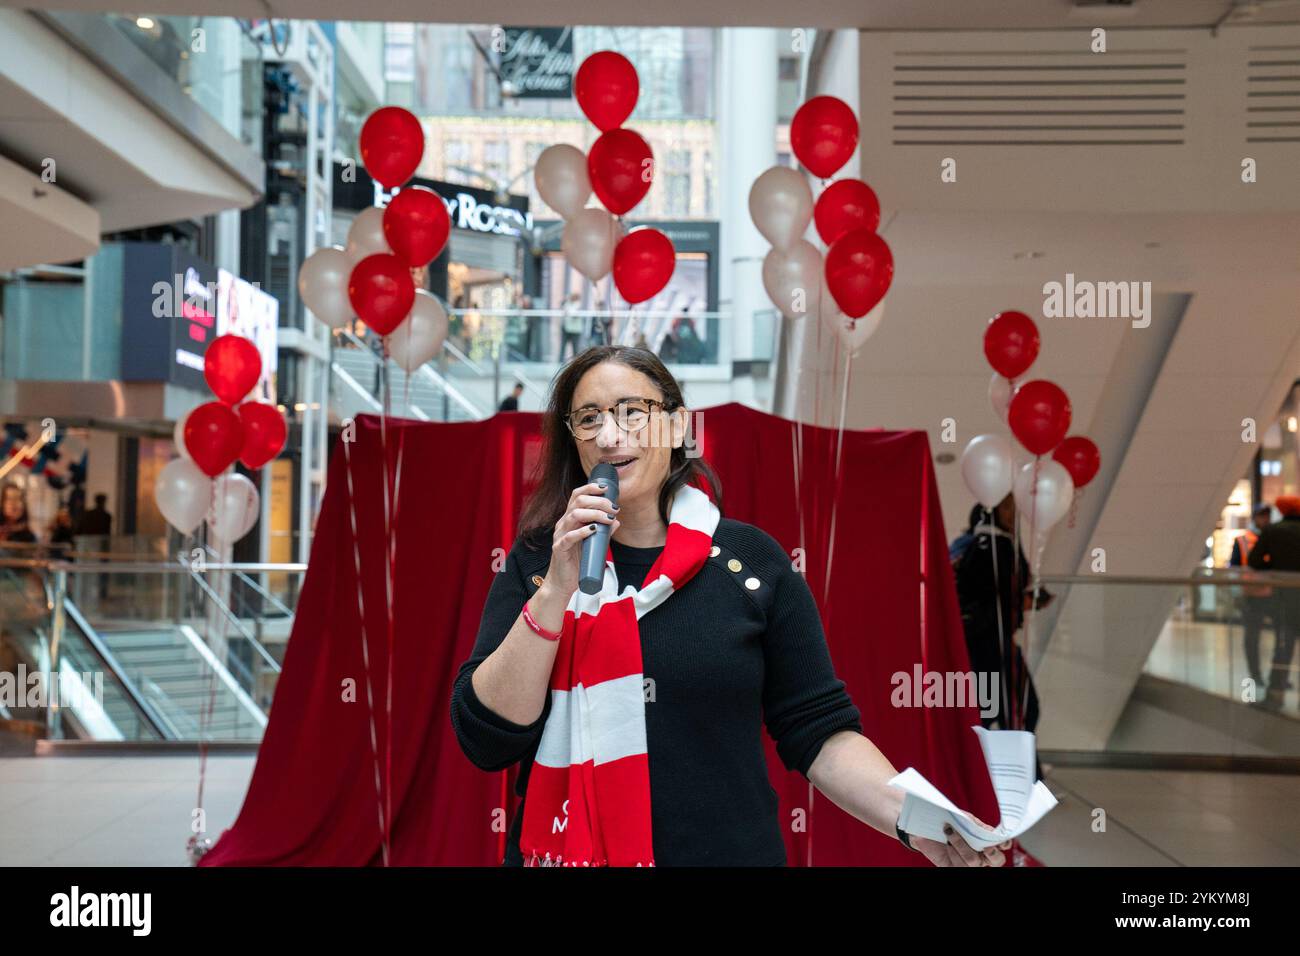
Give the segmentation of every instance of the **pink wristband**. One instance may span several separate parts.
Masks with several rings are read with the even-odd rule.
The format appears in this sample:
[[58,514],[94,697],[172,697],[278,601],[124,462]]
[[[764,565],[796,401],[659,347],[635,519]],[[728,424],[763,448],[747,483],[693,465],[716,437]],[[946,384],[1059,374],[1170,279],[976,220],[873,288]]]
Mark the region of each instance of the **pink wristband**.
[[523,607],[523,617],[526,623],[535,633],[544,638],[551,641],[558,641],[562,633],[549,631],[541,627],[532,614],[526,601]]

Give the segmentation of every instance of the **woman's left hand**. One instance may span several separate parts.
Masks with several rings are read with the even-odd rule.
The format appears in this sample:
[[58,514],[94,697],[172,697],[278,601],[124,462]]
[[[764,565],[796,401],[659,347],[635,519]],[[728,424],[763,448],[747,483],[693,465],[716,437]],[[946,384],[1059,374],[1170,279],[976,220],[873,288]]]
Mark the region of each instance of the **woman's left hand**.
[[[944,843],[913,835],[910,839],[911,844],[937,867],[960,866],[979,867],[984,866],[999,867],[1004,865],[1005,857],[1002,851],[1011,848],[1011,840],[978,851],[969,846],[959,833],[952,829],[950,825],[945,824],[945,830],[948,835],[948,841]],[[981,828],[994,829],[987,824],[970,814],[965,814]]]

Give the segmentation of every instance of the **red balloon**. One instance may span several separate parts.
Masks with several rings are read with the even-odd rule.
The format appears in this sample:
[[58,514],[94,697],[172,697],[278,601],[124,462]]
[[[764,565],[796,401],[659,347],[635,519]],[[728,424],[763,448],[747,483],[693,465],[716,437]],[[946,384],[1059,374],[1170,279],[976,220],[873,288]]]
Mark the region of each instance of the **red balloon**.
[[846,233],[858,229],[865,229],[874,233],[878,228],[880,220],[880,206],[876,195],[869,185],[858,179],[842,179],[832,183],[819,197],[814,208],[814,217],[819,236],[829,246]]
[[665,234],[656,229],[643,227],[632,230],[617,243],[614,254],[612,271],[614,282],[621,296],[631,305],[651,298],[666,286],[675,269],[676,255],[674,246]]
[[984,352],[991,366],[1000,374],[1009,379],[1014,379],[1022,374],[1032,365],[1039,353],[1040,343],[1039,333],[1035,323],[1026,314],[1016,311],[1003,311],[993,318],[987,327],[984,338]]
[[243,443],[243,431],[240,418],[228,405],[215,401],[202,404],[193,410],[186,420],[183,435],[186,448],[194,462],[209,477],[217,476],[232,464],[239,457]]
[[653,174],[653,157],[650,147],[642,137],[632,130],[617,128],[603,133],[593,144],[588,154],[589,177],[597,197],[609,212],[615,215],[622,215],[637,205],[649,190]]
[[363,125],[359,139],[362,162],[372,177],[387,188],[398,187],[413,176],[422,159],[424,150],[424,134],[419,120],[411,113],[403,108],[390,106],[378,109],[369,116]]
[[1008,422],[1014,435],[1028,451],[1036,455],[1046,454],[1060,444],[1069,428],[1071,420],[1071,405],[1065,392],[1058,385],[1046,380],[1033,380],[1020,386],[1012,397],[1008,410]]
[[428,264],[441,252],[449,237],[450,223],[445,203],[438,195],[427,187],[405,187],[393,197],[384,211],[382,223],[385,236],[392,250],[412,268],[417,268]]
[[408,315],[414,303],[415,289],[408,265],[396,255],[379,253],[366,257],[356,264],[351,274],[348,287],[349,300],[358,317],[381,336],[391,333]]
[[233,334],[226,334],[213,339],[204,356],[204,377],[213,392],[226,405],[233,405],[243,399],[257,383],[261,375],[262,363],[260,354],[255,344],[245,337]]
[[880,302],[892,283],[893,265],[892,253],[882,238],[872,231],[858,229],[846,233],[834,242],[827,251],[825,263],[825,277],[829,291],[844,315],[854,319],[862,317]]
[[603,132],[617,128],[633,113],[639,94],[639,80],[634,66],[622,55],[612,51],[601,51],[591,55],[581,64],[574,77],[574,95],[581,109],[591,122]]
[[276,457],[283,448],[287,437],[287,427],[283,416],[275,406],[261,402],[246,402],[236,408],[243,432],[243,439],[239,457],[242,463],[250,469],[257,469]]
[[1100,454],[1094,443],[1088,438],[1081,436],[1071,436],[1064,439],[1053,453],[1053,458],[1064,466],[1070,474],[1076,489],[1086,486],[1096,475],[1100,467]]
[[790,139],[792,150],[803,165],[815,175],[824,179],[830,177],[846,163],[857,147],[859,131],[857,119],[849,106],[837,97],[822,95],[808,100],[796,112],[790,125]]

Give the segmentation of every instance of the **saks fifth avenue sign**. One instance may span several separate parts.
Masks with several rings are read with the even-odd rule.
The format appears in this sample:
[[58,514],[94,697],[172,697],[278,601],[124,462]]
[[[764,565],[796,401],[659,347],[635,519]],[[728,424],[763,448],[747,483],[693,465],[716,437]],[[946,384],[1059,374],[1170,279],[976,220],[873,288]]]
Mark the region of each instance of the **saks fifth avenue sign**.
[[572,80],[574,64],[572,28],[529,27],[501,27],[503,33],[499,67],[503,94],[522,98],[569,98],[572,94]]

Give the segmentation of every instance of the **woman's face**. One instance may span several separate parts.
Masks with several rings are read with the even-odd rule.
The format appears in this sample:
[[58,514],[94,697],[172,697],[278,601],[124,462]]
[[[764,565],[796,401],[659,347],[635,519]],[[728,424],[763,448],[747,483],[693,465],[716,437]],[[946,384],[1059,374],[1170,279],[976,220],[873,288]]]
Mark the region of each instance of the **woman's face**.
[[[686,410],[680,409],[668,414],[658,406],[652,406],[650,421],[640,430],[631,434],[621,430],[614,414],[605,414],[598,434],[587,441],[574,438],[584,472],[588,474],[601,460],[615,464],[619,479],[619,501],[622,508],[628,502],[657,501],[659,490],[668,476],[672,449],[682,443]],[[570,413],[587,406],[606,411],[624,399],[651,399],[662,402],[665,396],[645,374],[620,363],[608,360],[587,371],[579,382],[570,404]]]
[[22,493],[19,489],[11,487],[3,490],[3,501],[0,505],[0,511],[5,521],[12,523],[21,520],[23,513]]

